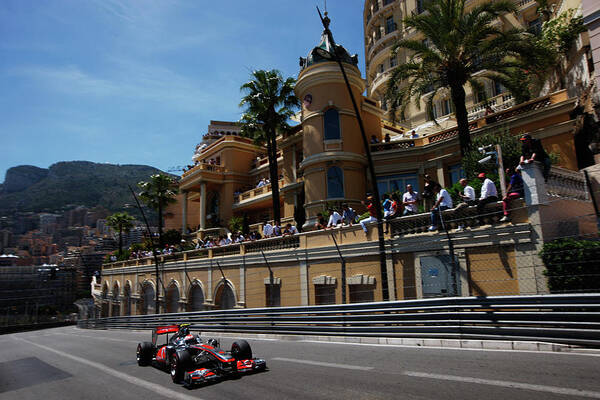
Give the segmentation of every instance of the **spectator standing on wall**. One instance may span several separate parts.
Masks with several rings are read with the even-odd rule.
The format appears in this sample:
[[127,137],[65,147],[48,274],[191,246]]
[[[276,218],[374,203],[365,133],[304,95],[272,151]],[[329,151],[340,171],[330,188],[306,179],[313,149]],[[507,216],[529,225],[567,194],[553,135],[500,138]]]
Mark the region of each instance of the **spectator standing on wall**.
[[418,212],[417,203],[419,199],[418,193],[414,191],[412,186],[413,185],[409,184],[406,186],[407,190],[403,195],[402,203],[404,208],[403,216],[416,214]]
[[342,224],[342,217],[338,212],[338,211],[332,208],[329,208],[330,215],[328,221],[327,228],[334,227],[335,227]]
[[265,223],[263,227],[263,237],[265,238],[269,238],[273,236],[273,227],[269,222],[265,221]]
[[[463,191],[458,193],[458,196],[461,198],[462,202],[457,205],[457,209],[468,206],[472,206],[477,204],[476,196],[474,188],[468,184],[468,182],[465,178],[461,178],[459,182],[463,187]],[[463,222],[458,224],[457,232],[463,231],[465,227]]]
[[343,223],[347,224],[351,226],[356,222],[356,212],[350,207],[349,207],[347,203],[343,203],[342,206],[343,213],[342,215]]
[[397,194],[393,193],[390,200],[390,208],[389,212],[385,218],[386,222],[386,227],[385,234],[389,233],[390,225],[390,220],[400,215],[399,208],[399,199]]
[[484,224],[481,216],[483,213],[485,206],[490,203],[497,202],[498,200],[496,187],[493,181],[486,177],[486,174],[482,172],[477,177],[482,181],[483,181],[481,189],[481,195],[477,203],[477,212],[479,217],[480,225]]
[[368,234],[368,230],[366,226],[367,223],[375,222],[377,221],[376,210],[375,206],[373,204],[371,195],[367,198],[367,202],[362,201],[361,203],[366,206],[369,213],[369,217],[368,217],[359,221],[362,227],[365,234],[366,235]]
[[522,148],[520,160],[520,165],[524,164],[531,163],[535,161],[540,161],[543,165],[543,176],[545,181],[547,181],[548,176],[551,166],[551,161],[548,155],[545,151],[539,139],[532,139],[531,135],[525,134],[519,139],[522,143]]
[[451,197],[447,190],[443,188],[437,183],[436,183],[433,190],[436,195],[436,201],[431,209],[431,213],[430,215],[431,221],[431,225],[428,230],[431,231],[437,230],[437,223],[441,217],[440,213],[445,210],[453,207],[453,205]]
[[425,209],[430,209],[435,200],[435,195],[434,188],[437,183],[430,177],[427,173],[424,177],[424,186],[422,196],[425,202]]
[[[500,220],[500,222],[506,222],[510,221],[509,213],[508,211],[510,204],[511,200],[522,197],[524,197],[524,184],[523,180],[521,176],[519,167],[514,169],[514,170],[511,176],[509,184],[507,188],[507,195],[503,199],[503,212],[504,216]],[[509,169],[506,170],[509,172]]]

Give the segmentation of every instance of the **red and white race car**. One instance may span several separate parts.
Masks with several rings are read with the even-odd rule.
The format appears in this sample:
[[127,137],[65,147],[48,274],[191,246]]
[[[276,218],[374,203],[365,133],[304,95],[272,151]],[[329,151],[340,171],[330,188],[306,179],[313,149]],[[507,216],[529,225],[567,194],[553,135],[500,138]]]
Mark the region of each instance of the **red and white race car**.
[[188,387],[198,384],[218,380],[241,373],[262,371],[266,370],[266,360],[252,357],[252,351],[247,341],[243,340],[234,341],[229,352],[221,349],[218,339],[209,339],[204,343],[199,335],[193,335],[190,331],[190,324],[181,324],[153,328],[152,342],[140,342],[137,347],[137,361],[140,366],[152,365],[170,372],[173,382],[178,383],[182,381]]

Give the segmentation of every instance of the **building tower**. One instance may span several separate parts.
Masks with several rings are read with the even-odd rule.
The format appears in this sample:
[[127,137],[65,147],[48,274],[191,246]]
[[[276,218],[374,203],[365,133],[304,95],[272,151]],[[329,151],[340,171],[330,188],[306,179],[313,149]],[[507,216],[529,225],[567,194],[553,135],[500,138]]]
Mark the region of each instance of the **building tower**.
[[[352,207],[360,207],[360,201],[364,199],[366,190],[365,170],[367,163],[361,134],[348,91],[338,64],[320,56],[317,49],[334,50],[324,32],[318,46],[311,50],[306,58],[300,58],[301,70],[299,74],[295,90],[297,95],[302,101],[301,115],[303,138],[303,160],[299,167],[304,179],[306,221],[304,228],[308,230],[313,229],[317,218],[317,214],[326,210],[328,203],[338,204],[346,202]],[[337,45],[335,50],[344,64],[353,93],[358,103],[367,135],[381,139],[381,129],[380,125],[381,111],[375,102],[364,97],[365,83],[358,68],[358,59],[356,55],[352,56],[341,46]]]

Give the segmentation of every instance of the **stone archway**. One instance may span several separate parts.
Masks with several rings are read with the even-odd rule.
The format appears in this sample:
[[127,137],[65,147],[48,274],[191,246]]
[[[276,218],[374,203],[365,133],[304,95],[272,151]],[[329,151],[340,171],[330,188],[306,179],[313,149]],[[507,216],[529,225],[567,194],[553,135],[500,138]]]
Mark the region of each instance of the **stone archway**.
[[101,296],[101,302],[100,317],[104,318],[109,316],[109,309],[108,292],[109,290],[108,283],[104,283]]
[[231,309],[235,307],[236,303],[235,294],[229,282],[221,282],[220,286],[217,289],[215,295],[215,309]]
[[118,281],[115,281],[113,287],[112,297],[111,310],[111,316],[120,316],[120,307],[119,294],[120,290]]
[[131,315],[131,285],[129,281],[127,281],[123,291],[123,315]]
[[169,286],[167,290],[166,297],[166,313],[175,313],[179,312],[179,305],[180,295],[179,288],[176,282],[174,280]]
[[202,311],[206,308],[204,306],[205,298],[204,293],[200,282],[195,280],[189,290],[188,303],[188,311]]
[[154,284],[149,281],[145,281],[142,287],[142,292],[140,300],[140,310],[143,315],[156,313],[155,300],[155,291]]

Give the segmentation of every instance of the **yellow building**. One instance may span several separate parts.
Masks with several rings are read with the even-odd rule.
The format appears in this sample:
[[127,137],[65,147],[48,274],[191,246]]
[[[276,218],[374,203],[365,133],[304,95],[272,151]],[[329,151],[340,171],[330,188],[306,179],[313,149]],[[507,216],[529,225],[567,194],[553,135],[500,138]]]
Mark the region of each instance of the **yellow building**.
[[[153,313],[156,289],[164,311],[169,312],[221,308],[308,305],[382,300],[382,274],[376,237],[372,225],[366,237],[359,225],[314,232],[316,216],[330,204],[346,202],[362,212],[361,203],[374,184],[366,179],[366,155],[358,125],[338,64],[321,58],[316,51],[317,46],[331,46],[324,34],[319,44],[302,59],[295,91],[303,104],[296,127],[277,138],[279,182],[261,184],[269,175],[266,151],[240,135],[237,123],[213,121],[193,157],[195,163],[181,176],[179,201],[168,209],[165,227],[183,230],[193,238],[226,233],[227,222],[234,216],[244,218],[252,229],[260,229],[263,222],[272,218],[271,184],[280,185],[282,222],[303,225],[305,233],[161,256],[160,285],[151,258],[106,264],[102,270],[103,282],[92,285],[100,315]],[[597,234],[593,208],[578,169],[574,143],[575,121],[570,115],[577,100],[564,89],[521,104],[512,104],[507,93],[494,98],[505,105],[490,118],[474,113],[470,121],[472,135],[505,129],[514,135],[528,133],[541,140],[547,151],[561,154],[547,184],[537,166],[528,164],[523,173],[527,188],[524,202],[517,202],[511,224],[498,223],[500,203],[491,205],[485,224],[479,225],[472,209],[446,211],[444,217],[451,229],[461,221],[472,229],[452,236],[455,260],[449,259],[450,242],[443,233],[426,232],[428,213],[398,218],[385,238],[387,288],[391,300],[457,295],[539,294],[548,292],[539,253],[544,242],[562,235]],[[461,176],[457,128],[449,122],[446,127],[430,127],[427,134],[411,139],[386,122],[376,95],[381,83],[371,75],[387,48],[382,24],[391,14],[396,21],[417,7],[414,2],[385,1],[377,7],[369,0],[364,4],[367,59],[367,84],[361,76],[357,59],[342,48],[338,48],[368,136],[373,136],[381,142],[371,145],[378,185],[382,193],[404,188],[409,182],[419,192],[425,173],[447,187]],[[525,24],[530,1],[522,1],[522,17]],[[393,38],[401,34],[402,26],[391,25]],[[384,133],[391,133],[392,141],[381,144]],[[382,32],[382,38],[370,37],[376,28]]]

